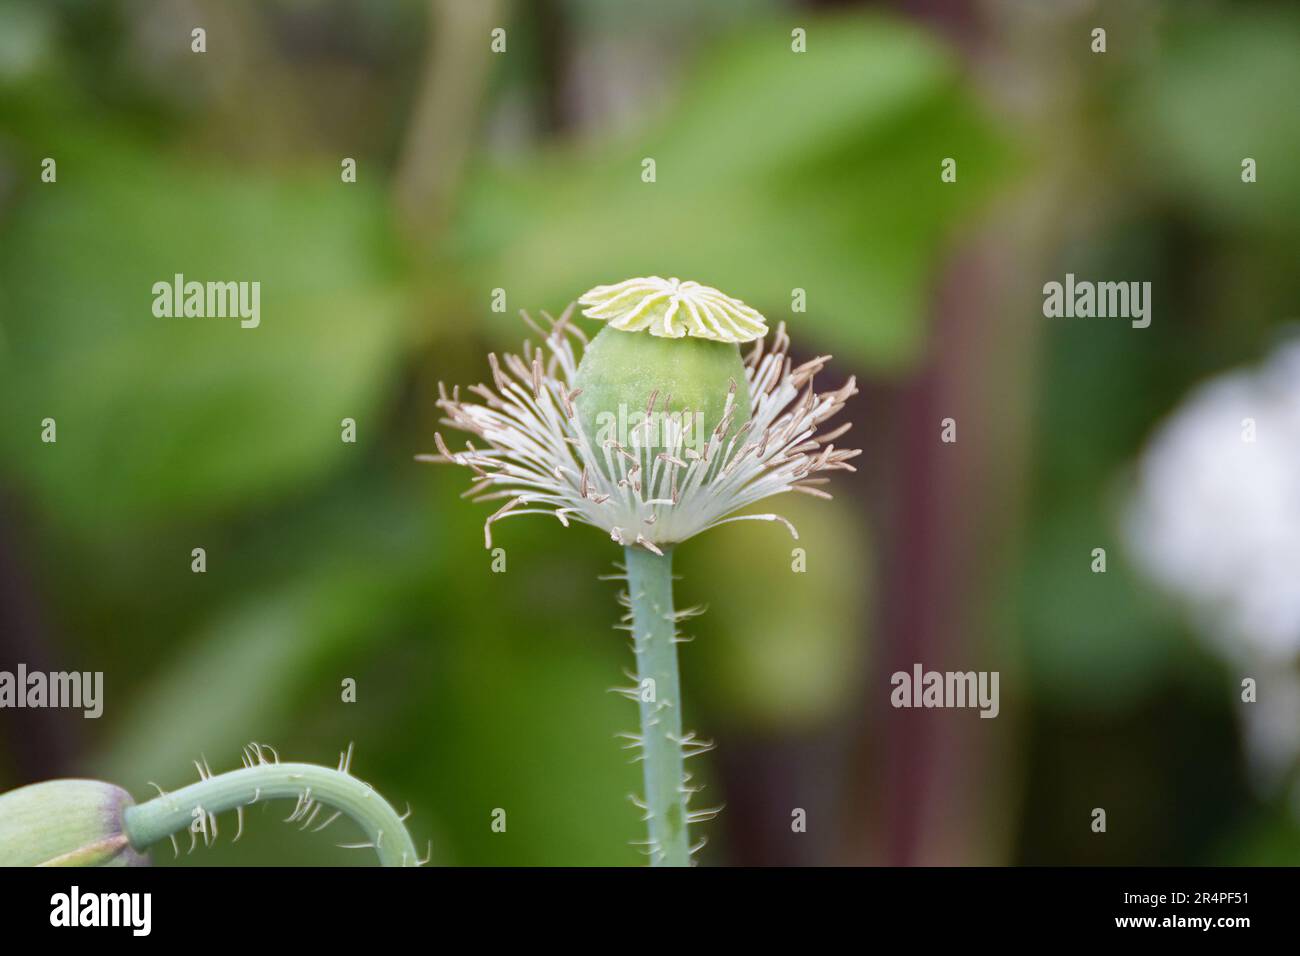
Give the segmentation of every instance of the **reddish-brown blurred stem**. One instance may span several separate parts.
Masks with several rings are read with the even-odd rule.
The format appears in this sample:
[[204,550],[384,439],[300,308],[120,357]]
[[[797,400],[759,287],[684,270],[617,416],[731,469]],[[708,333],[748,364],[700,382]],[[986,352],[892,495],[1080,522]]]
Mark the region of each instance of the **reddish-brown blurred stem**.
[[[9,520],[15,511],[0,493],[0,670],[14,672],[20,662],[33,672],[55,669],[59,666],[49,638],[49,628],[38,598],[35,583],[22,559],[30,555],[33,549],[23,538],[17,521]],[[63,711],[46,708],[5,710],[2,724],[17,784],[57,777],[69,771],[76,736]],[[0,792],[7,787],[0,782]]]

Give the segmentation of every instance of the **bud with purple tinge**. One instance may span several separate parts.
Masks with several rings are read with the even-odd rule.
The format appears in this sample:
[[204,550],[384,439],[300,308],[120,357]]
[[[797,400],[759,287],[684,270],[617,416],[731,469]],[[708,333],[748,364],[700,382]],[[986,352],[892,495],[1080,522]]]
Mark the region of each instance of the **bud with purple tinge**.
[[31,784],[0,795],[0,866],[125,866],[148,865],[148,857],[134,849],[124,831],[123,812],[134,803],[129,793],[113,784],[92,780],[64,779]]

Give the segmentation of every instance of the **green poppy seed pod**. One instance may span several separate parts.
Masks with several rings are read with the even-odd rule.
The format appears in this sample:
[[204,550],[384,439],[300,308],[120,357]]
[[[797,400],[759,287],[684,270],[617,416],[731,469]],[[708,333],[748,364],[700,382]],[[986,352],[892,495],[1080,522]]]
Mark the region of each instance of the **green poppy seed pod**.
[[114,785],[94,780],[66,779],[36,783],[0,795],[0,866],[123,866],[148,865],[148,858],[133,848],[124,832],[123,811],[134,803],[129,793]]
[[594,338],[579,366],[574,384],[582,391],[574,401],[581,428],[595,447],[609,439],[661,451],[666,437],[652,429],[649,439],[640,442],[642,432],[627,436],[645,416],[652,395],[656,400],[652,416],[685,413],[685,427],[698,444],[722,423],[732,382],[736,384],[735,411],[727,431],[733,435],[749,418],[749,395],[737,345],[693,339],[675,340],[626,333],[607,326]]
[[574,383],[581,391],[575,402],[580,428],[595,448],[613,439],[622,447],[657,454],[671,446],[668,429],[682,427],[686,446],[700,450],[725,419],[724,440],[736,434],[750,419],[750,395],[738,344],[766,334],[763,317],[750,307],[714,289],[691,282],[649,276],[592,289],[580,298],[584,315],[609,322],[585,349]]
[[[697,283],[648,277],[592,289],[579,298],[585,316],[609,323],[592,339],[571,323],[572,306],[557,319],[543,312],[544,325],[522,317],[543,338],[540,348],[526,341],[522,354],[489,355],[493,383],[471,387],[469,399],[439,383],[439,405],[447,424],[474,437],[456,452],[435,432],[436,455],[419,455],[418,460],[464,465],[475,474],[468,496],[477,501],[505,501],[484,522],[484,546],[491,549],[494,523],[516,515],[553,514],[564,527],[576,522],[603,530],[616,544],[666,557],[667,548],[720,525],[742,521],[779,522],[797,539],[797,529],[779,514],[750,511],[747,506],[792,491],[829,499],[826,472],[855,469],[849,462],[862,452],[834,444],[852,425],[823,428],[858,391],[853,377],[834,390],[817,391],[813,381],[831,357],[824,354],[797,365],[790,360],[791,341],[782,323],[765,343],[766,320],[748,305]],[[753,341],[742,362],[738,345]]]

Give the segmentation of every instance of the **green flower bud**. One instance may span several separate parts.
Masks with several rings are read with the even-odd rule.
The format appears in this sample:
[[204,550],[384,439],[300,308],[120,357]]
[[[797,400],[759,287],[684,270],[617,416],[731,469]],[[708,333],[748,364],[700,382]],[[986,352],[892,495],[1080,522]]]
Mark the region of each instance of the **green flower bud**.
[[112,784],[90,780],[68,779],[36,783],[0,795],[0,866],[121,866],[148,865],[148,858],[131,847],[123,827],[123,811],[134,802],[127,792]]

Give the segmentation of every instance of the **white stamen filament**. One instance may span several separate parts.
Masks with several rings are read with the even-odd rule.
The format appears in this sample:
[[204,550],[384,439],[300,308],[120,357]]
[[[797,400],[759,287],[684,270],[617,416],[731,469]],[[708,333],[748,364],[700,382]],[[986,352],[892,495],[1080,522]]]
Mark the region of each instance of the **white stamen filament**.
[[[749,422],[728,438],[736,389],[730,391],[722,419],[698,451],[687,443],[693,437],[687,414],[665,411],[660,445],[630,435],[631,449],[612,439],[596,448],[580,428],[573,404],[574,382],[586,336],[570,323],[572,305],[557,320],[542,312],[550,331],[525,318],[542,336],[546,353],[525,343],[524,355],[488,356],[495,390],[483,384],[466,389],[482,402],[463,401],[459,390],[439,385],[439,407],[447,414],[442,422],[482,439],[485,449],[468,442],[464,451],[451,451],[439,433],[434,437],[439,454],[417,456],[420,461],[447,461],[471,468],[476,479],[466,495],[476,502],[507,499],[485,522],[485,545],[491,548],[491,524],[520,514],[551,514],[567,527],[572,519],[602,529],[621,545],[632,542],[653,552],[719,525],[745,519],[782,522],[797,539],[795,527],[777,514],[733,514],[770,496],[792,491],[828,498],[818,473],[854,469],[849,461],[861,452],[834,446],[850,424],[817,434],[822,425],[839,412],[857,390],[852,377],[838,390],[817,393],[812,380],[831,357],[822,355],[793,368],[787,354],[790,341],[782,323],[768,348],[760,337],[744,362],[751,403]],[[646,405],[652,413],[659,394],[656,390]]]

